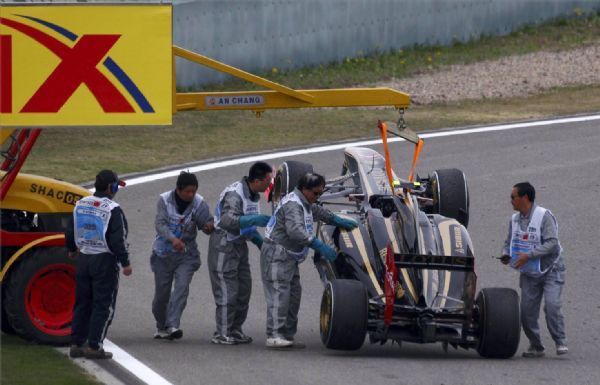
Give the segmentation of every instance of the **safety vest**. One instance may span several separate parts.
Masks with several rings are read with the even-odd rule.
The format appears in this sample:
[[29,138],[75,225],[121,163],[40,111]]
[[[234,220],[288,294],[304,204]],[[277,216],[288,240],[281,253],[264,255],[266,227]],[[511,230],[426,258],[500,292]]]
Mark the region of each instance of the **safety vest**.
[[104,197],[89,196],[79,200],[76,204],[74,211],[75,242],[81,253],[90,254],[111,253],[106,240],[106,233],[111,216],[111,210],[120,205],[108,198]]
[[[532,214],[531,219],[525,231],[521,230],[519,224],[519,213],[513,214],[511,222],[511,234],[512,234],[510,246],[511,264],[514,264],[519,258],[518,253],[525,253],[527,254],[541,246],[541,231],[542,221],[547,210],[539,206],[537,206]],[[551,269],[560,256],[560,251],[558,256],[554,262],[547,268],[541,271],[541,258],[534,258],[529,260],[526,264],[521,267],[520,272],[533,276],[541,276]],[[559,243],[560,250],[562,253],[562,248]]]
[[[237,181],[224,189],[220,195],[215,210],[214,221],[215,227],[220,229],[219,225],[221,217],[221,212],[223,200],[225,196],[228,192],[236,192],[242,200],[243,206],[243,215],[254,215],[260,213],[260,205],[258,201],[254,202],[244,194],[243,181]],[[257,230],[257,226],[252,226],[240,230],[240,235],[234,234],[227,231],[227,241],[233,241],[244,235],[250,235]]]
[[[176,191],[168,191],[159,195],[165,204],[168,217],[168,226],[172,234],[177,238],[181,238],[185,227],[191,222],[195,214],[200,207],[203,201],[203,197],[198,194],[195,195],[193,202],[191,202],[192,208],[184,210],[184,214],[179,214],[177,210],[177,206],[173,199],[170,199],[171,194],[176,194]],[[170,240],[157,234],[153,248],[157,255],[164,255],[175,251]]]
[[[276,208],[265,229],[265,237],[271,241],[271,234],[276,223],[277,212],[287,203],[291,201],[296,203],[302,207],[304,216],[304,223],[307,234],[311,237],[313,236],[313,217],[310,208],[307,209],[300,198],[294,191],[286,195],[280,202]],[[304,247],[300,252],[296,252],[286,249],[287,253],[296,259],[299,263],[304,261],[309,251],[309,247]]]

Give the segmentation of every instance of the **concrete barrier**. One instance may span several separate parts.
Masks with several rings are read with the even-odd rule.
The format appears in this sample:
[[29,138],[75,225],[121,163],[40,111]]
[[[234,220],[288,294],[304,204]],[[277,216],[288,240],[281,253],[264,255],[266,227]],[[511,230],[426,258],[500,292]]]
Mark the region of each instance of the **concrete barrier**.
[[[419,45],[450,44],[455,41],[465,42],[486,35],[504,35],[526,24],[535,24],[554,18],[573,15],[577,12],[600,11],[600,0],[320,0],[270,0],[188,1],[174,1],[174,43],[181,46],[251,72],[268,70],[274,67],[285,69],[341,61],[349,57]],[[193,88],[208,83],[219,82],[228,79],[226,75],[180,60],[177,64],[179,87]]]

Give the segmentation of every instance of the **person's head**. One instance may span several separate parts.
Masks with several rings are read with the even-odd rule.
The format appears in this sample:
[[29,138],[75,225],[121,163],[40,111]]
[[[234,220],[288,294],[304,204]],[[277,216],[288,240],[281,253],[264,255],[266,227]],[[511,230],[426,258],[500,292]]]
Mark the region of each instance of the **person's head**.
[[300,179],[297,185],[297,187],[302,193],[305,197],[310,203],[315,203],[318,199],[323,193],[326,184],[325,179],[322,175],[314,173],[305,173]]
[[118,175],[113,170],[104,169],[97,174],[94,186],[97,192],[104,192],[112,197],[117,193],[119,186],[125,186],[125,182],[119,179]]
[[519,211],[524,214],[528,213],[535,200],[535,188],[528,182],[522,182],[514,185],[511,192],[511,202],[514,210]]
[[272,166],[264,162],[256,162],[251,166],[249,170],[249,174],[247,179],[249,187],[254,193],[259,193],[263,192],[267,189],[270,184],[272,180]]
[[180,199],[186,202],[191,202],[194,198],[198,189],[198,181],[195,175],[188,172],[182,171],[178,177],[176,184],[176,192]]

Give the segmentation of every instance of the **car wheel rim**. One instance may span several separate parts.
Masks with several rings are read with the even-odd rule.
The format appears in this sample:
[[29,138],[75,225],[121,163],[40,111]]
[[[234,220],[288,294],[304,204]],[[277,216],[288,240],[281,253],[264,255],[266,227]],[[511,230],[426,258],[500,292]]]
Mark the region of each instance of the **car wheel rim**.
[[25,305],[28,316],[32,324],[38,329],[44,333],[56,336],[68,336],[71,332],[71,327],[72,313],[75,295],[75,268],[67,264],[54,264],[45,267],[36,273],[30,280],[27,285],[25,293]]
[[321,306],[320,317],[320,326],[323,336],[328,337],[331,323],[332,307],[332,303],[331,290],[329,286],[325,292]]

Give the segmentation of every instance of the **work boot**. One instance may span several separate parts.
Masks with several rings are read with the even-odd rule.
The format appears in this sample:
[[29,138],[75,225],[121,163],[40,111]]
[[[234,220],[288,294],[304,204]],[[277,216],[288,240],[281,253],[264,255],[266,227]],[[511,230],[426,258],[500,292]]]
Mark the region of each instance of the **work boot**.
[[71,345],[69,352],[69,356],[72,358],[80,358],[84,356],[84,348],[80,346],[76,345]]
[[253,342],[253,339],[249,336],[244,333],[240,330],[234,330],[230,333],[230,337],[234,339],[236,343],[241,344],[247,344]]
[[88,359],[111,359],[113,355],[111,352],[108,352],[101,348],[100,349],[86,348],[84,352],[84,357]]
[[171,340],[177,339],[181,339],[183,335],[183,331],[180,329],[173,327],[169,327],[167,330],[168,335],[167,338]]
[[530,345],[526,352],[522,352],[522,356],[526,358],[540,358],[545,356],[544,349],[545,348],[537,348],[531,345]]

